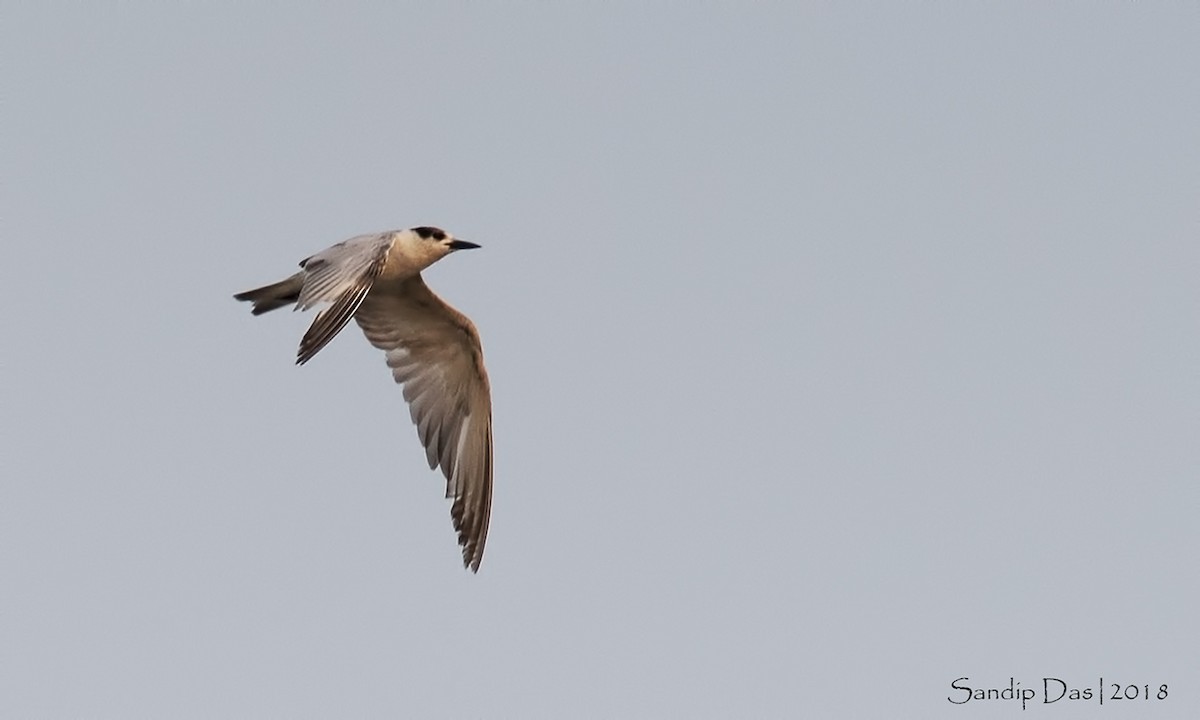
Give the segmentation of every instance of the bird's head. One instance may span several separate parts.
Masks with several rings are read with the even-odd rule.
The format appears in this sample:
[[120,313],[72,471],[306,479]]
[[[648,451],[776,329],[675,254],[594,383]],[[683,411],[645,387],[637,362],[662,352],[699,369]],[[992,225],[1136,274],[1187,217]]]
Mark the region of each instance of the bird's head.
[[438,260],[455,251],[459,250],[479,248],[477,244],[455,238],[453,235],[439,228],[428,226],[420,226],[403,231],[398,239],[402,245],[405,255],[420,263],[422,267],[427,267]]

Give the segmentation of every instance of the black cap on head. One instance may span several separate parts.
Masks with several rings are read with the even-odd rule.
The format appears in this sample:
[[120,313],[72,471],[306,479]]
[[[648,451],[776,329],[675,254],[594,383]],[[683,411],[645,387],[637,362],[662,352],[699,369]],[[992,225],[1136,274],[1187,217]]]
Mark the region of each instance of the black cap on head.
[[439,228],[428,226],[419,226],[411,229],[424,239],[444,240],[446,236],[445,232]]

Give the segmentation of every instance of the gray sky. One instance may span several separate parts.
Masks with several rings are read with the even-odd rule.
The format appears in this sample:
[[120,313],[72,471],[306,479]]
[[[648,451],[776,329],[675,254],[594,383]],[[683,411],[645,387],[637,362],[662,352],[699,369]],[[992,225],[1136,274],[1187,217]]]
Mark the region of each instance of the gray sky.
[[[1200,8],[1190,3],[695,4],[674,3],[359,5],[72,3],[7,3],[0,26],[5,324],[0,522],[0,716],[19,718],[444,718],[1015,717],[1013,700],[951,705],[952,684],[1041,689],[1042,678],[1170,687],[1168,700],[1030,704],[1029,717],[1198,717],[1200,462]],[[483,244],[428,271],[427,282],[480,327],[495,403],[496,485],[491,536],[479,575],[462,570],[440,476],[430,471],[382,356],[352,327],[302,369],[291,364],[309,317],[279,313],[253,319],[230,295],[290,274],[299,259],[353,234],[425,224]]]

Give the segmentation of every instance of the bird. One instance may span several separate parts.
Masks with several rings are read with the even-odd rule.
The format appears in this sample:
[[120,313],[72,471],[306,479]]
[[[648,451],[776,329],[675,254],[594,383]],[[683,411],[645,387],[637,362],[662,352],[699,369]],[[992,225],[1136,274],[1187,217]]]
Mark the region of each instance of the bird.
[[466,569],[478,573],[489,528],[493,482],[492,417],[491,394],[478,331],[470,319],[437,296],[425,283],[420,272],[455,251],[481,247],[436,227],[422,226],[351,237],[299,262],[301,271],[279,282],[233,295],[236,300],[252,303],[251,313],[256,316],[291,304],[296,311],[323,305],[298,346],[296,365],[305,365],[354,318],[371,344],[384,352],[395,381],[401,386],[431,470],[440,467],[446,480],[446,497],[452,500],[451,515]]

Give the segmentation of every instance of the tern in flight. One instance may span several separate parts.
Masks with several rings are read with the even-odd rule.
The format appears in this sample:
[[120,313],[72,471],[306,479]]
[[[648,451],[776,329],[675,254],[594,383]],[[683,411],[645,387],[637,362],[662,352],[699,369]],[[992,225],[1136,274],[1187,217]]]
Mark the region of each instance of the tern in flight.
[[482,558],[489,524],[492,490],[492,423],[490,390],[478,332],[471,321],[432,292],[420,276],[422,270],[455,251],[480,247],[432,226],[352,237],[300,262],[301,271],[279,282],[235,295],[235,299],[251,302],[254,316],[289,305],[302,310],[324,306],[300,342],[296,364],[305,364],[353,318],[372,345],[384,351],[395,381],[401,385],[431,469],[440,467],[447,481],[446,497],[452,499],[451,515],[466,567],[477,573]]

